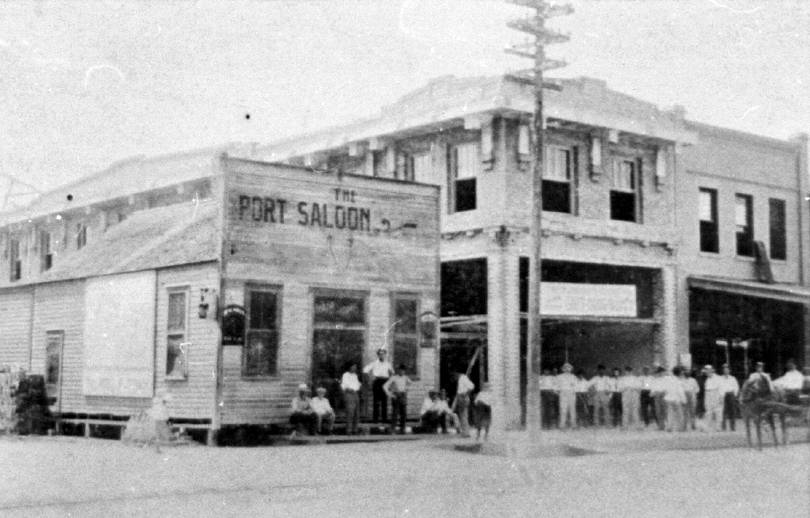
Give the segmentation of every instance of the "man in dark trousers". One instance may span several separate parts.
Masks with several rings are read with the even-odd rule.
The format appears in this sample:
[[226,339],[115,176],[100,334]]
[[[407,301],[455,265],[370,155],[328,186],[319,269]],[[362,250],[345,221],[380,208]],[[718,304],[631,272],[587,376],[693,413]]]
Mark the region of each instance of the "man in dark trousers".
[[390,363],[386,359],[386,351],[383,347],[377,350],[377,359],[364,367],[363,372],[370,377],[372,385],[373,403],[373,421],[376,423],[388,421],[388,400],[387,395],[383,387],[388,380],[393,374],[393,369]]

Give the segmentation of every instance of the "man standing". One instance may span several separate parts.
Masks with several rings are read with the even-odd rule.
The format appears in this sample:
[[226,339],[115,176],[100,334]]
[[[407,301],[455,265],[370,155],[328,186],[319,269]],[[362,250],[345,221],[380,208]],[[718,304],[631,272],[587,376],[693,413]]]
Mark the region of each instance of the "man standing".
[[684,426],[689,429],[694,430],[696,429],[696,418],[697,398],[699,387],[696,379],[688,374],[687,369],[683,368],[681,372],[680,379],[685,391],[686,401],[684,408]]
[[346,411],[347,427],[347,434],[350,435],[357,433],[359,418],[359,393],[361,385],[357,375],[357,365],[352,362],[347,371],[343,373],[341,380],[341,388],[343,392]]
[[329,401],[325,396],[327,391],[323,386],[316,388],[316,397],[312,398],[311,403],[311,407],[315,414],[316,422],[315,429],[318,434],[324,433],[331,436],[335,418],[334,411]]
[[463,373],[456,373],[455,377],[457,381],[457,387],[455,399],[451,409],[455,410],[459,417],[459,432],[462,437],[469,437],[469,418],[470,396],[476,385]]
[[641,379],[634,375],[632,367],[626,365],[624,375],[619,378],[618,383],[618,388],[621,394],[622,420],[622,426],[625,430],[631,427],[638,427],[639,423],[639,411],[641,387]]
[[668,432],[684,430],[683,424],[683,408],[686,402],[686,397],[683,385],[679,378],[681,373],[681,367],[676,365],[673,369],[671,374],[665,373],[662,378],[660,383],[663,390],[663,398],[666,405],[666,410],[667,422],[666,429]]
[[596,426],[607,425],[610,421],[610,403],[612,394],[610,385],[610,379],[606,375],[606,370],[605,366],[600,364],[597,368],[597,375],[590,380],[590,387],[594,392],[594,423]]
[[388,399],[383,387],[393,373],[393,369],[390,363],[386,359],[386,351],[383,347],[377,350],[377,359],[364,367],[363,372],[371,378],[373,399],[373,420],[376,424],[381,418],[383,422],[387,421],[388,409]]
[[723,400],[725,391],[723,382],[721,378],[715,374],[713,367],[711,365],[707,365],[703,368],[706,375],[706,380],[704,386],[704,397],[705,413],[709,428],[713,431],[719,431],[723,416]]
[[578,381],[576,377],[572,372],[573,368],[571,364],[566,362],[562,367],[563,372],[556,377],[556,384],[559,391],[559,429],[566,428],[566,424],[572,428],[577,428],[576,393]]
[[739,384],[736,378],[730,374],[730,368],[728,364],[723,364],[723,374],[721,378],[721,392],[723,404],[722,430],[726,430],[726,422],[729,422],[731,431],[735,431],[735,427],[737,408],[737,397],[739,393]]
[[667,407],[665,399],[666,385],[664,378],[666,377],[667,373],[666,369],[659,365],[656,369],[656,374],[651,387],[651,393],[654,404],[656,421],[659,430],[663,431],[665,428],[668,421]]
[[653,382],[653,377],[650,373],[650,368],[644,365],[640,379],[641,388],[640,395],[641,414],[645,426],[648,426],[651,420],[655,420],[655,409],[653,399],[651,393],[651,389]]
[[555,404],[556,392],[556,380],[549,369],[543,369],[539,381],[542,414],[541,415],[543,428],[550,428],[554,426],[557,408]]
[[309,396],[309,387],[305,384],[300,384],[298,388],[298,395],[291,401],[291,408],[292,412],[290,418],[290,423],[296,428],[292,433],[292,437],[297,433],[303,433],[305,428],[309,434],[313,434],[315,430],[316,416],[311,404],[311,400]]
[[400,364],[395,375],[390,377],[382,387],[388,397],[392,399],[391,433],[395,432],[397,420],[399,421],[400,433],[404,435],[406,427],[407,401],[407,390],[412,382],[405,374],[406,368],[404,364]]

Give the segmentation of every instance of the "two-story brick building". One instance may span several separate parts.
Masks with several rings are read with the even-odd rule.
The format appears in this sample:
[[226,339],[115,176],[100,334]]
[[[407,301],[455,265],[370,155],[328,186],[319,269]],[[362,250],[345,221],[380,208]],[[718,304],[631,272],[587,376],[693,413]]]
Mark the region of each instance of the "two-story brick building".
[[[685,121],[682,108],[669,111],[609,89],[602,80],[561,80],[561,91],[547,91],[544,108],[547,128],[543,183],[542,266],[543,366],[557,367],[566,359],[592,373],[597,364],[616,366],[672,365],[691,360],[714,361],[715,338],[758,338],[750,348],[775,366],[787,355],[803,357],[800,342],[806,332],[807,260],[806,148],[794,143],[761,138]],[[526,375],[526,321],[530,243],[532,153],[530,131],[533,100],[531,87],[502,77],[456,79],[444,76],[383,109],[378,117],[288,140],[255,150],[256,156],[318,168],[431,183],[441,186],[442,334],[442,383],[449,382],[448,372],[467,365],[479,343],[488,345],[474,374],[487,377],[508,406],[502,414],[508,425],[520,422]],[[720,253],[699,251],[698,203],[705,203],[705,188],[721,194],[719,237]],[[756,232],[743,255],[734,252],[734,193],[754,195]],[[771,264],[778,285],[764,285],[754,274],[755,260],[749,257],[760,239],[770,239]],[[768,334],[755,334],[751,326],[735,330],[717,325],[717,320],[763,326],[762,313],[751,313],[753,307],[770,310]],[[774,353],[774,336],[790,321],[791,332]],[[738,313],[734,320],[725,318],[719,306]],[[713,315],[709,327],[704,323],[705,311]],[[724,296],[739,302],[728,306]]]

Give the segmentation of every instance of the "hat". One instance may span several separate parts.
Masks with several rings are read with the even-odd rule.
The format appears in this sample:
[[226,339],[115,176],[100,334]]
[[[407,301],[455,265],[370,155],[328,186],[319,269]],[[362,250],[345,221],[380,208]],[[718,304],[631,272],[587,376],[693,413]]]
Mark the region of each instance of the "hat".
[[321,386],[317,387],[316,391],[318,394],[325,393],[327,392],[326,388]]
[[573,370],[573,366],[569,363],[567,362],[562,365],[562,370],[569,372],[572,370]]
[[704,366],[704,370],[713,370],[713,366],[709,364],[708,364]]
[[759,361],[754,364],[757,366],[764,366],[764,363],[760,361]]
[[376,352],[378,353],[380,352],[387,353],[387,349],[383,347],[379,347]]
[[298,390],[301,391],[305,391],[309,390],[308,385],[304,383],[303,383],[298,386]]

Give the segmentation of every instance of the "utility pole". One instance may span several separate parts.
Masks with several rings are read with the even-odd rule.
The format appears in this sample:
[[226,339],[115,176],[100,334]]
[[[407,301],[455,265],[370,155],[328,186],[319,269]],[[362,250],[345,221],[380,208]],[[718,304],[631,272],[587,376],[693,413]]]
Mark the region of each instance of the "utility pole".
[[545,23],[549,18],[572,13],[574,9],[569,5],[556,5],[544,0],[506,0],[510,3],[533,9],[534,13],[526,17],[509,21],[506,26],[534,37],[533,41],[507,48],[506,52],[533,60],[533,68],[509,75],[515,79],[532,84],[534,91],[535,102],[533,120],[533,148],[534,156],[532,178],[532,217],[530,227],[532,249],[529,282],[528,326],[526,409],[527,429],[532,436],[539,436],[542,423],[539,383],[541,368],[541,331],[540,298],[542,265],[541,252],[542,195],[542,182],[544,163],[544,139],[543,88],[559,89],[557,85],[544,84],[543,71],[566,66],[562,61],[547,59],[545,49],[546,44],[567,42],[568,36],[545,27]]

